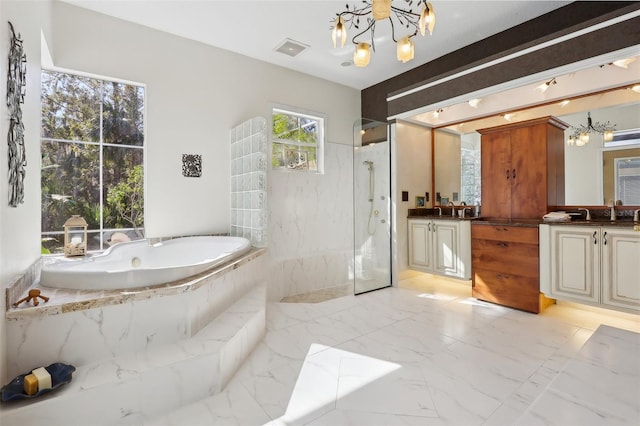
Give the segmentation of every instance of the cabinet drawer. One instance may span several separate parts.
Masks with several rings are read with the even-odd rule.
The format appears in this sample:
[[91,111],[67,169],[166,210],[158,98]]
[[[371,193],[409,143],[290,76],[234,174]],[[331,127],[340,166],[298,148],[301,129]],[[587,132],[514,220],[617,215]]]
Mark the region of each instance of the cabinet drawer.
[[539,275],[539,250],[537,244],[527,244],[489,240],[472,239],[472,264],[473,270],[478,268],[538,279]]
[[476,268],[474,266],[472,296],[478,299],[487,301],[535,313],[540,312],[540,305],[539,282],[537,278],[524,277],[502,272]]
[[533,244],[538,244],[538,228],[508,226],[506,225],[472,225],[471,229],[472,239],[476,238],[481,239],[493,240],[509,242],[517,242]]

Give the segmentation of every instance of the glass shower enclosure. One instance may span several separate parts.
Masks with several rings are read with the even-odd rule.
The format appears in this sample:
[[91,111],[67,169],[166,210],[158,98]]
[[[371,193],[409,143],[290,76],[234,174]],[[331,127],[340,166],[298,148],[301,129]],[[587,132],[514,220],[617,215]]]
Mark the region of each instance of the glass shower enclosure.
[[359,119],[354,125],[353,152],[354,248],[353,270],[354,284],[354,293],[359,294],[391,286],[391,244],[390,153],[387,123],[365,119]]

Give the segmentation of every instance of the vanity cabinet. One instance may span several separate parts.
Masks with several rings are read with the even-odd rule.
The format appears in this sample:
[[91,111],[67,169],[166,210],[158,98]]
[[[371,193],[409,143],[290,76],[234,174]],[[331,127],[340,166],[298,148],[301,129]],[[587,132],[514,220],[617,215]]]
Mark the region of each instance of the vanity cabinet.
[[613,226],[586,226],[540,225],[541,291],[551,297],[608,308],[636,312],[640,311],[640,232]]
[[461,220],[415,219],[409,219],[408,223],[409,245],[409,265],[411,269],[470,280],[470,268],[471,264],[470,253],[470,228],[469,221]]
[[540,218],[547,213],[547,205],[564,205],[564,131],[567,125],[554,117],[544,117],[539,119],[479,130],[481,134],[481,156],[482,208],[484,217],[512,219],[529,218]]
[[477,223],[472,226],[472,255],[473,273],[472,294],[475,298],[535,313],[539,313],[544,307],[545,299],[540,297],[539,284],[538,230],[537,226],[528,227]]

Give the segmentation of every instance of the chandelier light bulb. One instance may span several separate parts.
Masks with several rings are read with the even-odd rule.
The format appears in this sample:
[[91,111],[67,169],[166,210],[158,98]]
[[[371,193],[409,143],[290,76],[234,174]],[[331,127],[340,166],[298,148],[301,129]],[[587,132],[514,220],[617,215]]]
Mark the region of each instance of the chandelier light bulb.
[[338,16],[335,21],[333,30],[332,35],[333,47],[336,48],[337,46],[337,41],[340,40],[340,48],[344,47],[346,40],[347,36],[347,32],[342,17]]
[[588,143],[589,143],[589,134],[585,132],[581,132],[579,136],[579,143],[577,143],[578,146],[582,146]]
[[430,35],[432,35],[435,24],[435,15],[433,7],[430,3],[426,3],[421,13],[419,21],[419,29],[422,36],[426,35],[426,30],[428,27]]
[[401,39],[397,42],[397,59],[403,63],[405,63],[413,59],[415,51],[413,42],[408,36]]
[[613,140],[613,132],[611,129],[607,129],[603,134],[603,138],[605,142],[609,142]]
[[356,66],[361,67],[365,67],[369,64],[370,60],[370,44],[363,42],[357,45],[355,50],[353,59]]

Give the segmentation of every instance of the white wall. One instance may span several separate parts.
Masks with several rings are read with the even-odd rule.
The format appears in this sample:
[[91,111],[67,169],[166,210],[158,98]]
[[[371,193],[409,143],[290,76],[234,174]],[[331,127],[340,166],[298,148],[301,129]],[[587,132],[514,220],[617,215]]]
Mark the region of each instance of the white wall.
[[[432,183],[431,164],[431,129],[405,122],[397,121],[396,126],[396,132],[395,136],[396,146],[397,195],[395,209],[397,256],[397,270],[400,274],[408,268],[408,252],[407,221],[408,209],[415,207],[415,196],[419,195],[424,196],[426,192],[431,192]],[[409,202],[401,202],[402,191],[409,191]],[[434,195],[430,193],[430,201],[426,203],[429,207],[433,205]]]
[[24,194],[24,203],[15,208],[8,207],[8,156],[6,142],[0,150],[0,271],[1,304],[0,335],[1,341],[0,364],[0,379],[3,384],[7,381],[6,372],[6,343],[4,314],[5,310],[5,288],[19,272],[23,271],[40,256],[40,99],[40,49],[41,29],[48,31],[48,18],[51,4],[47,1],[0,1],[0,25],[2,29],[0,40],[0,57],[4,65],[0,73],[3,82],[0,86],[0,115],[2,122],[1,140],[6,141],[8,126],[8,113],[6,103],[6,64],[10,46],[8,21],[11,21],[16,31],[21,34],[27,59],[27,78],[26,95],[22,110],[25,132],[25,146],[27,161]]
[[[249,118],[256,116],[270,117],[269,102],[293,106],[328,114],[328,141],[351,144],[352,126],[360,111],[360,99],[358,91],[236,54],[62,3],[55,2],[54,9],[52,52],[56,66],[138,82],[146,84],[147,107],[146,158],[147,177],[145,221],[147,236],[153,237],[211,232],[227,232],[229,224],[229,129]],[[181,176],[181,157],[183,153],[203,155],[203,177],[196,179]]]

